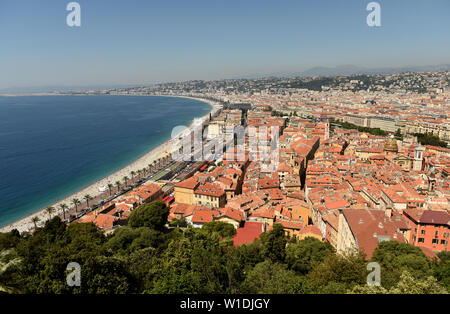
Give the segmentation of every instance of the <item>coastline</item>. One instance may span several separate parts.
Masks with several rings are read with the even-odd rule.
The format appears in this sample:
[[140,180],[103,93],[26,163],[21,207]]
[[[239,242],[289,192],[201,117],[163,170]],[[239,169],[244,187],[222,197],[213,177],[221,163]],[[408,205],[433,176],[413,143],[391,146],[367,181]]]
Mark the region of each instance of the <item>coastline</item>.
[[[129,164],[122,168],[90,184],[76,192],[50,205],[55,208],[55,212],[52,217],[62,214],[59,205],[64,203],[69,206],[69,209],[72,208],[71,201],[75,198],[82,200],[84,195],[88,194],[94,196],[101,194],[99,188],[104,187],[109,183],[113,183],[117,181],[121,181],[124,176],[128,176],[131,171],[136,171],[145,167],[153,163],[154,160],[170,154],[172,141],[169,137],[165,142],[145,153]],[[42,209],[26,216],[4,226],[0,228],[0,232],[8,232],[16,228],[20,232],[28,231],[34,227],[34,225],[31,220],[35,216],[39,217],[41,223],[47,221],[48,215],[43,207]],[[203,123],[217,108],[217,103],[210,100],[187,96],[157,95],[135,95],[138,96],[156,96],[191,99],[206,103],[211,106],[210,111],[202,117],[193,119],[189,126],[190,130],[196,122],[201,120]]]

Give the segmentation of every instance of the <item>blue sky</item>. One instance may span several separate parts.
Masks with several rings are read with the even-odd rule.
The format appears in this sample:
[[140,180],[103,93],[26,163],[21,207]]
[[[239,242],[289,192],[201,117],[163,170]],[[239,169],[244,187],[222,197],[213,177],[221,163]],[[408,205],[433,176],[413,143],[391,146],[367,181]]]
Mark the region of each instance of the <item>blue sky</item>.
[[302,71],[315,66],[332,66],[348,64],[370,67],[444,64],[450,62],[450,0],[380,0],[382,27],[370,28],[366,23],[366,6],[371,0],[312,0],[308,1],[266,0],[169,0],[151,1],[77,0],[81,7],[81,27],[69,28],[66,23],[68,0],[0,0],[0,89],[29,86],[85,86],[147,84],[158,82],[204,79],[233,78],[246,75]]

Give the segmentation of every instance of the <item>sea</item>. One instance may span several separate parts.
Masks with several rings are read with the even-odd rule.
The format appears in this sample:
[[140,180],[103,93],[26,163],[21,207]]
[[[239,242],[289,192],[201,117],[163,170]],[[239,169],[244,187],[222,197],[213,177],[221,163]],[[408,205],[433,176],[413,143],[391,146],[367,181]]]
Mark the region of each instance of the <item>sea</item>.
[[100,96],[28,96],[0,97],[0,228],[29,215],[76,192],[133,162],[146,153],[169,139],[175,126],[189,126],[193,119],[202,117],[211,110],[211,106],[204,102],[186,98],[155,96],[121,96],[104,95]]

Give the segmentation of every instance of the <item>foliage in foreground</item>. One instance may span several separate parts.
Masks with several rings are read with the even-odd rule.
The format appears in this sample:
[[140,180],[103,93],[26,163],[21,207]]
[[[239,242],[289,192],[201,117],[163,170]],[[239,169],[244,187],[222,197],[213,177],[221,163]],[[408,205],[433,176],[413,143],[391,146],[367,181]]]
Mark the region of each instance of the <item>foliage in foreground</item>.
[[[235,230],[231,225],[216,222],[205,225],[202,229],[192,228],[166,228],[168,209],[158,201],[143,206],[135,210],[128,226],[119,227],[113,234],[106,236],[92,223],[73,223],[67,227],[56,216],[33,234],[20,234],[16,231],[0,234],[0,293],[55,293],[59,294],[80,293],[99,294],[152,293],[443,293],[449,290],[450,259],[448,253],[440,254],[440,261],[431,261],[418,249],[410,245],[393,242],[382,242],[373,254],[372,260],[381,264],[382,287],[368,287],[365,283],[368,272],[366,268],[368,262],[362,253],[346,256],[335,254],[333,247],[314,238],[307,238],[301,241],[287,239],[280,225],[275,224],[271,231],[263,234],[252,244],[235,247],[232,240]],[[67,264],[75,261],[81,265],[81,287],[70,287],[66,284]]]

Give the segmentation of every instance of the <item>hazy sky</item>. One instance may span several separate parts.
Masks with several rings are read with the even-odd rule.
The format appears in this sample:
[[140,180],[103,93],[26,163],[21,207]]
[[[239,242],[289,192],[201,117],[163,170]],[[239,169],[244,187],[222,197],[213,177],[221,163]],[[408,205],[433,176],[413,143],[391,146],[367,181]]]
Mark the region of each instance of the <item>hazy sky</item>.
[[308,1],[266,0],[162,0],[158,1],[130,0],[78,0],[81,7],[81,27],[68,27],[66,21],[68,0],[0,0],[0,89],[27,86],[72,86],[138,84],[180,80],[233,78],[246,75],[302,71],[315,66],[333,66],[347,64],[370,67],[443,64],[450,62],[450,0],[380,0],[382,27],[372,28],[366,24],[368,0],[312,0]]

